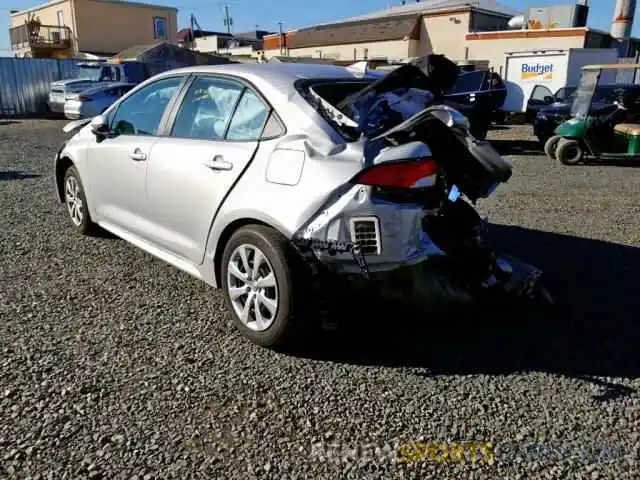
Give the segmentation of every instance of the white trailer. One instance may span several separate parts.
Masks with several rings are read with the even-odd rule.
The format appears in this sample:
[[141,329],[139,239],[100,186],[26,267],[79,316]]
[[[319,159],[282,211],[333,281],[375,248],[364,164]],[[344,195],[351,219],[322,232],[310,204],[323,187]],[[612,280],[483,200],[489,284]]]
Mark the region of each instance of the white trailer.
[[[514,113],[525,112],[532,91],[536,85],[543,85],[554,93],[560,88],[567,86],[578,86],[582,67],[591,64],[615,64],[618,60],[618,49],[581,48],[561,50],[548,50],[511,52],[506,53],[505,70],[504,78],[507,89],[507,95],[503,107],[503,111]],[[608,72],[612,78],[603,78],[601,83],[615,83],[615,73]]]

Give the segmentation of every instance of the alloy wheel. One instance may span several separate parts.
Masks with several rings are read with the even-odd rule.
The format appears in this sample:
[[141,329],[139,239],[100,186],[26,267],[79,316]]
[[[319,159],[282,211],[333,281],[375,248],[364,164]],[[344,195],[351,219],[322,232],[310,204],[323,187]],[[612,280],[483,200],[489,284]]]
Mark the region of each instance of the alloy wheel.
[[235,312],[242,323],[252,330],[257,331],[264,331],[272,325],[276,317],[278,309],[278,286],[273,269],[266,255],[256,246],[248,244],[242,244],[235,249],[229,259],[227,274],[227,287],[229,296]]
[[83,203],[81,195],[81,191],[79,183],[75,176],[71,175],[67,179],[65,183],[65,200],[70,217],[75,226],[81,226],[83,221]]

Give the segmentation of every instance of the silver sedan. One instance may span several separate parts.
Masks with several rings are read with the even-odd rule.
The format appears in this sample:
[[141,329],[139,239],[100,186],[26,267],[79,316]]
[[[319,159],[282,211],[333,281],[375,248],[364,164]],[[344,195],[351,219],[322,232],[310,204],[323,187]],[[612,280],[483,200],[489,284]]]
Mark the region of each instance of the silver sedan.
[[290,339],[303,310],[309,309],[311,284],[308,269],[294,237],[329,243],[326,249],[315,244],[313,255],[335,272],[347,274],[362,271],[362,262],[354,261],[355,251],[339,245],[359,245],[358,259],[366,259],[367,272],[384,272],[421,262],[432,254],[442,254],[420,227],[425,210],[418,204],[399,205],[393,201],[375,201],[372,192],[376,183],[398,188],[434,185],[434,164],[422,161],[430,153],[425,145],[410,144],[381,153],[390,157],[414,157],[420,161],[374,172],[364,169],[365,145],[356,133],[357,120],[342,114],[336,104],[378,78],[371,73],[336,66],[293,64],[240,64],[171,70],[145,81],[84,127],[81,122],[68,126],[67,131],[81,128],[62,148],[56,157],[55,168],[59,200],[65,203],[74,228],[86,235],[99,226],[214,287],[221,287],[237,327],[246,336],[260,345],[274,347]]

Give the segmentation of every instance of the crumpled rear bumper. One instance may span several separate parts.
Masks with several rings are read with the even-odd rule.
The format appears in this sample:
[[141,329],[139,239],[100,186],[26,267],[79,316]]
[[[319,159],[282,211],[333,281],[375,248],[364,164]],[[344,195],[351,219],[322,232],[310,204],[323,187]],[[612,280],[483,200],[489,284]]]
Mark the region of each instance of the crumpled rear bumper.
[[445,255],[422,229],[421,225],[425,213],[422,207],[417,205],[403,205],[382,202],[373,198],[371,187],[360,185],[339,188],[294,237],[294,243],[310,247],[315,257],[335,273],[361,273],[361,268],[349,247],[358,244],[361,248],[369,272],[383,272],[418,263],[430,257]]
[[[372,287],[382,292],[388,298],[409,301],[418,305],[430,305],[436,301],[469,301],[485,292],[498,291],[519,296],[531,295],[542,276],[539,270],[515,258],[497,254],[484,247],[461,256],[452,256],[440,249],[423,229],[423,220],[426,214],[422,207],[381,202],[372,197],[370,187],[359,185],[345,185],[334,192],[325,203],[294,236],[293,243],[304,252],[306,258],[323,266],[325,270],[356,286]],[[354,226],[363,221],[377,225],[377,231],[368,236],[361,236]],[[365,241],[374,237],[375,248]]]

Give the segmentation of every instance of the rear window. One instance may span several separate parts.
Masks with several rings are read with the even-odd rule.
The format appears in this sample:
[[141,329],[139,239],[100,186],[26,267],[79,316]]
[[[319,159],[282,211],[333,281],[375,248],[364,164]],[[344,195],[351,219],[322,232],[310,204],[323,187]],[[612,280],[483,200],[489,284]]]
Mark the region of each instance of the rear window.
[[413,88],[399,88],[392,91],[380,94],[369,92],[363,96],[352,106],[342,108],[339,103],[371,84],[376,79],[349,80],[338,79],[336,80],[299,81],[296,86],[301,95],[348,141],[356,141],[363,134],[370,137],[395,126],[424,109],[427,105],[433,101],[433,96],[429,91]]
[[602,103],[612,103],[615,101],[620,99],[627,91],[627,89],[623,87],[609,86],[605,86],[596,88],[594,95],[593,102]]
[[375,80],[351,80],[337,79],[335,80],[315,80],[317,81],[304,80],[296,82],[296,87],[298,91],[309,104],[319,113],[348,141],[354,141],[358,139],[359,135],[359,129],[354,125],[357,125],[356,121],[351,118],[352,112],[342,110],[338,108],[339,103],[346,99],[346,98],[364,88]]
[[454,94],[472,92],[482,90],[482,87],[486,72],[482,71],[473,71],[475,72],[462,73],[458,78],[458,80],[454,86],[446,94]]

